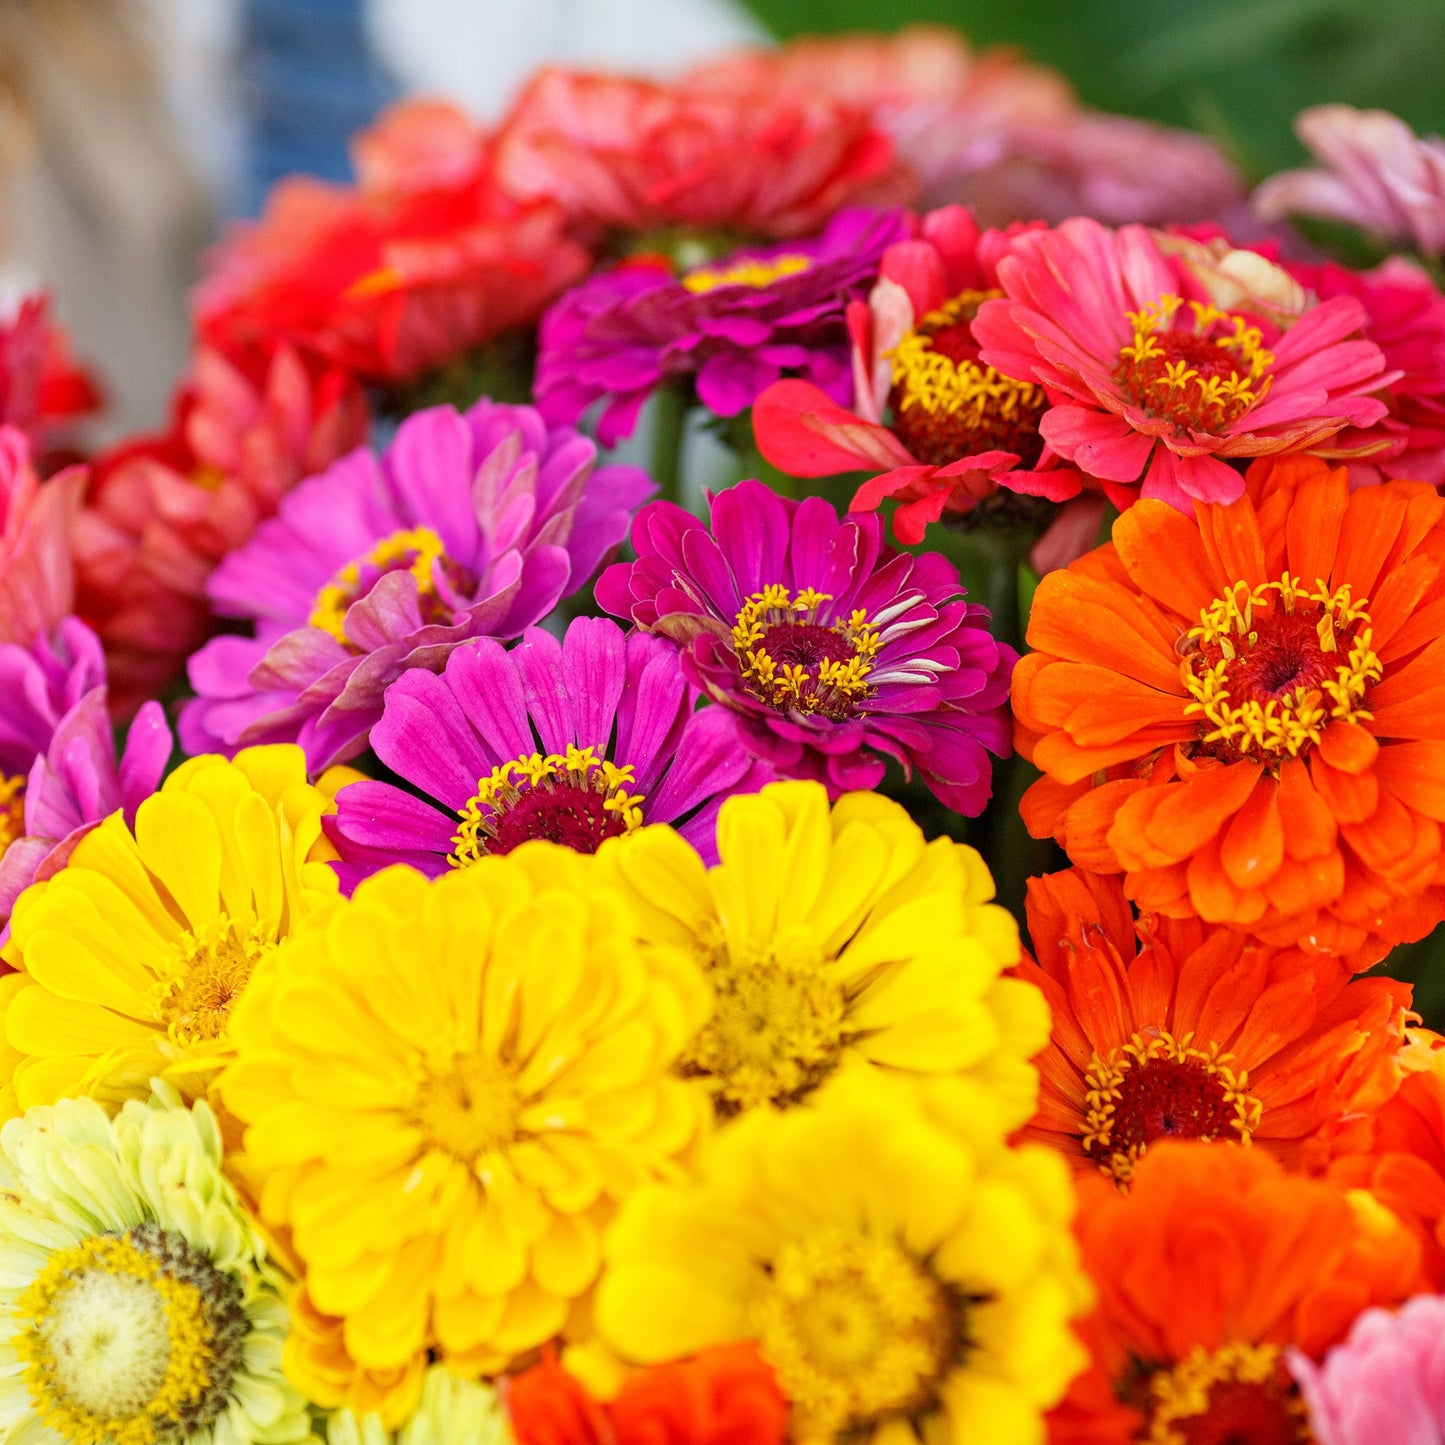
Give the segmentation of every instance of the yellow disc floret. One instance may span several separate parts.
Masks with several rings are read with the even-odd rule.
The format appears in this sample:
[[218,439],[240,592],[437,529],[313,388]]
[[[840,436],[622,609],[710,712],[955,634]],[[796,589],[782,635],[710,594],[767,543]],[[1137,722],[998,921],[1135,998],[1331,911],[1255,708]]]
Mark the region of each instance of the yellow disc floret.
[[22,776],[10,776],[0,773],[0,857],[10,845],[25,834],[24,803],[26,779]]
[[366,575],[403,570],[415,577],[421,599],[436,599],[435,565],[445,557],[445,546],[439,535],[430,527],[421,526],[398,531],[381,540],[364,556],[347,564],[319,591],[308,624],[327,632],[343,645],[350,645],[345,630],[345,617],[352,603],[356,601]]
[[757,289],[765,288],[780,279],[800,274],[808,270],[813,262],[804,254],[784,253],[771,257],[745,257],[735,261],[705,266],[689,271],[681,277],[681,283],[690,293],[703,294],[724,286],[744,286]]

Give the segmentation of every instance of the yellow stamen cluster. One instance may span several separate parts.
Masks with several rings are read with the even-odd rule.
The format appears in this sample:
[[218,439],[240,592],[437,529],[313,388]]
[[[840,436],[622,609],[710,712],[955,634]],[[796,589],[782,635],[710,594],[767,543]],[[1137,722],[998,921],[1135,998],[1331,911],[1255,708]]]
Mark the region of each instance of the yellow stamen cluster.
[[[1243,756],[1254,753],[1297,756],[1308,745],[1318,744],[1329,721],[1367,722],[1373,715],[1360,706],[1370,685],[1383,677],[1383,665],[1372,647],[1373,636],[1366,598],[1354,601],[1349,583],[1332,590],[1321,579],[1311,588],[1287,572],[1278,580],[1250,588],[1242,580],[1200,612],[1201,622],[1186,634],[1182,678],[1194,701],[1185,706],[1186,715],[1200,715],[1210,726],[1202,741],[1225,743]],[[1332,674],[1297,686],[1283,696],[1266,699],[1237,697],[1237,665],[1259,644],[1264,620],[1295,616],[1308,607],[1319,610],[1314,632],[1321,657],[1334,660]]]
[[25,835],[24,808],[24,796],[26,781],[24,776],[10,776],[0,772],[0,857],[10,845]]
[[[171,1277],[157,1258],[124,1236],[100,1235],[56,1252],[16,1302],[14,1342],[37,1415],[46,1426],[72,1445],[149,1445],[176,1439],[176,1423],[207,1394],[213,1379],[213,1358],[205,1300],[194,1284]],[[121,1320],[130,1326],[126,1339],[117,1339],[113,1331]]]
[[496,832],[496,820],[531,791],[554,793],[569,789],[601,795],[603,813],[619,820],[621,831],[630,831],[642,825],[644,795],[629,792],[636,780],[632,765],[617,766],[598,756],[594,747],[579,747],[569,744],[564,755],[536,753],[501,764],[487,777],[478,780],[477,791],[460,814],[459,828],[452,840],[454,850],[447,860],[453,868],[464,868],[484,857]]
[[916,408],[932,414],[962,417],[979,429],[1014,422],[1045,405],[1046,398],[1042,388],[1033,383],[1016,380],[974,360],[956,360],[936,349],[932,336],[943,328],[965,324],[984,301],[1004,294],[1000,291],[966,291],[921,318],[914,327],[885,357],[892,362],[892,384],[897,390],[897,404],[901,412]]
[[444,543],[433,529],[424,526],[396,532],[376,544],[365,556],[348,564],[319,592],[308,624],[327,632],[344,645],[348,645],[344,624],[347,611],[356,598],[364,569],[370,567],[380,571],[405,569],[415,577],[421,597],[435,597],[434,564],[445,556]]
[[494,1056],[481,1052],[456,1058],[450,1069],[427,1079],[419,1088],[412,1114],[415,1124],[436,1146],[471,1167],[483,1156],[510,1144],[517,1138],[522,1102],[513,1074]]
[[180,940],[171,976],[156,985],[153,996],[153,1018],[164,1025],[170,1038],[183,1045],[205,1044],[221,1038],[226,1030],[232,1008],[243,992],[259,959],[273,947],[274,928],[258,922],[243,931],[222,913],[213,926],[198,933],[186,932]]
[[[1237,1142],[1248,1144],[1262,1117],[1262,1104],[1250,1093],[1247,1070],[1234,1071],[1232,1056],[1213,1043],[1207,1051],[1194,1047],[1192,1032],[1177,1038],[1166,1030],[1152,1030],[1147,1034],[1135,1033],[1127,1044],[1110,1051],[1107,1060],[1095,1055],[1085,1078],[1085,1109],[1082,1148],[1098,1160],[1101,1171],[1113,1177],[1118,1184],[1127,1185],[1140,1158],[1146,1151],[1146,1141],[1117,1139],[1120,1109],[1125,1100],[1126,1082],[1135,1082],[1147,1089],[1150,1084],[1139,1077],[1153,1064],[1173,1064],[1190,1072],[1195,1082],[1204,1083],[1214,1096],[1204,1107],[1234,1113],[1227,1123]],[[1214,1138],[1216,1133],[1181,1130],[1182,1137]]]
[[780,1386],[795,1408],[796,1438],[805,1445],[834,1441],[853,1423],[922,1410],[932,1402],[938,1385],[961,1347],[960,1311],[943,1285],[893,1242],[836,1226],[784,1244],[773,1260],[771,1276],[750,1310],[760,1351],[776,1371]]
[[734,262],[697,268],[680,277],[682,285],[692,293],[703,294],[723,286],[745,286],[760,289],[780,279],[799,274],[809,269],[812,263],[808,255],[785,253],[771,258],[744,258]]
[[[780,710],[841,717],[850,713],[852,705],[869,694],[867,679],[882,640],[863,609],[853,609],[846,622],[822,622],[822,611],[832,596],[809,588],[795,594],[778,583],[748,597],[737,616],[732,636],[744,684],[758,699]],[[831,640],[852,655],[792,661],[772,655],[790,638],[784,629],[814,629],[814,641],[826,644]],[[807,643],[807,636],[800,633],[797,640]]]
[[1197,301],[1186,303],[1193,316],[1192,324],[1180,324],[1179,315],[1186,302],[1179,295],[1167,294],[1127,316],[1133,330],[1133,340],[1119,351],[1119,378],[1142,407],[1189,429],[1217,432],[1226,428],[1246,410],[1263,399],[1270,387],[1274,355],[1264,347],[1262,333],[1240,316]]
[[1154,1401],[1149,1431],[1143,1445],[1188,1445],[1193,1436],[1187,1423],[1209,1413],[1212,1393],[1219,1386],[1249,1385],[1276,1396],[1281,1415],[1293,1421],[1296,1445],[1308,1445],[1314,1438],[1309,1427],[1306,1406],[1296,1390],[1283,1379],[1278,1345],[1231,1342],[1210,1353],[1198,1345],[1173,1369],[1156,1373],[1149,1384]]

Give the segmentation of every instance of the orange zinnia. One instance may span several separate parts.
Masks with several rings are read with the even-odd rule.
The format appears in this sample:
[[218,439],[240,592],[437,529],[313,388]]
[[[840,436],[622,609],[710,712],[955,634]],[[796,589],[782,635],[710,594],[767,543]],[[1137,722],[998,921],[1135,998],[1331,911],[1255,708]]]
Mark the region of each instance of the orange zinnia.
[[1349,493],[1345,472],[1304,457],[1251,466],[1246,496],[1228,505],[1199,504],[1193,520],[1159,501],[1140,501],[1116,522],[1112,542],[1041,581],[1027,636],[1033,652],[1019,663],[1012,684],[1020,750],[1046,774],[1024,798],[1024,818],[1037,837],[1053,833],[1080,867],[1126,874],[1125,891],[1140,907],[1171,917],[1194,916],[1252,931],[1268,942],[1343,955],[1357,969],[1379,960],[1390,944],[1421,936],[1441,918],[1442,821],[1445,817],[1445,637],[1445,500],[1421,483],[1394,482]]
[[1092,1355],[1091,1365],[1050,1418],[1051,1445],[1100,1445],[1135,1441],[1159,1445],[1247,1442],[1251,1445],[1302,1445],[1310,1440],[1302,1402],[1281,1357],[1289,1345],[1318,1360],[1366,1306],[1398,1303],[1420,1286],[1418,1245],[1393,1217],[1364,1196],[1348,1198],[1326,1184],[1287,1172],[1263,1151],[1165,1142],[1142,1159],[1127,1195],[1094,1178],[1081,1182],[1078,1227],[1084,1262],[1098,1290],[1098,1305],[1080,1331]]
[[1265,946],[1232,929],[1144,914],[1136,921],[1120,879],[1067,870],[1029,883],[1027,917],[1037,963],[1026,959],[1014,972],[1042,989],[1053,1016],[1051,1043],[1036,1061],[1042,1078],[1038,1111],[1022,1135],[1064,1151],[1080,1172],[1097,1168],[1123,1186],[1148,1147],[1170,1137],[1255,1143],[1293,1167],[1318,1168],[1344,1146],[1343,1131],[1367,1131],[1365,1115],[1393,1095],[1401,1076],[1395,1056],[1402,1042],[1412,994],[1410,986],[1385,977],[1355,980],[1336,960]]

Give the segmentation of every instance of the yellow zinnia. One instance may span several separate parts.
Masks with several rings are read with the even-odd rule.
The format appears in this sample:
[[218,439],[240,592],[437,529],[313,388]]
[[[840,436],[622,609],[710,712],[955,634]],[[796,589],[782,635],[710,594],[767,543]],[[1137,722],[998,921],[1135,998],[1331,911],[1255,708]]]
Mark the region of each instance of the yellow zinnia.
[[821,784],[793,780],[725,801],[716,826],[720,864],[708,870],[696,852],[670,827],[644,828],[607,846],[601,857],[643,918],[647,937],[685,949],[699,961],[716,993],[714,1013],[683,1054],[683,1072],[704,1079],[724,1117],[764,1103],[796,1103],[844,1066],[866,1066],[924,1074],[967,1073],[987,1081],[1005,1108],[1008,1127],[1024,1124],[1034,1109],[1037,1078],[1028,1060],[1048,1043],[1049,1019],[1043,996],[1034,986],[1001,976],[1019,957],[1018,929],[1007,911],[992,903],[993,881],[977,851],[942,838],[930,843],[901,806],[873,793],[849,793],[831,807]]
[[287,745],[247,749],[230,761],[211,754],[186,761],[137,811],[134,834],[117,812],[81,841],[63,871],[22,893],[14,911],[5,959],[22,972],[0,992],[8,1074],[0,1105],[10,1114],[64,1097],[91,1093],[109,1103],[148,1095],[150,1078],[163,1074],[188,1096],[200,1094],[225,1055],[228,1018],[255,967],[309,910],[337,893],[336,875],[321,858],[335,854],[320,832],[327,798],[307,783],[303,751]]
[[[558,1334],[594,1283],[600,1264],[600,1234],[620,1199],[673,1164],[698,1131],[702,1097],[672,1072],[678,1053],[707,1013],[708,989],[691,959],[639,941],[636,917],[589,858],[542,842],[433,881],[398,866],[360,884],[354,896],[305,926],[259,970],[231,1023],[237,1058],[221,1082],[222,1099],[245,1124],[248,1162],[262,1179],[262,1217],[290,1230],[313,1311],[343,1320],[344,1354],[362,1372],[405,1371],[427,1350],[438,1349],[459,1374],[495,1370]],[[303,1388],[307,1352],[292,1352],[287,1362]]]
[[605,1342],[636,1364],[655,1364],[727,1342],[753,1340],[794,1407],[790,1438],[800,1445],[897,1445],[957,1440],[976,1445],[1043,1445],[1045,1411],[1058,1402],[1088,1358],[1068,1326],[1089,1302],[1070,1227],[1074,1195],[1063,1158],[1040,1147],[1006,1148],[987,1090],[965,1078],[912,1080],[859,1070],[843,1075],[808,1108],[753,1111],[717,1134],[697,1184],[652,1186],[628,1199],[608,1236],[595,1320]]

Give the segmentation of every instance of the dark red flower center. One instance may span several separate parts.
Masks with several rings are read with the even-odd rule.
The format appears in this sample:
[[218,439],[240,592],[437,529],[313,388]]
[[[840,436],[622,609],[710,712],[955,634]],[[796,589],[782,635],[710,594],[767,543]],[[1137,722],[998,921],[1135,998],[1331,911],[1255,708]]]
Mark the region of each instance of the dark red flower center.
[[1309,1445],[1314,1439],[1298,1389],[1284,1368],[1278,1345],[1232,1342],[1210,1352],[1198,1347],[1171,1369],[1156,1372],[1149,1382],[1149,1432],[1141,1438],[1149,1445]]

